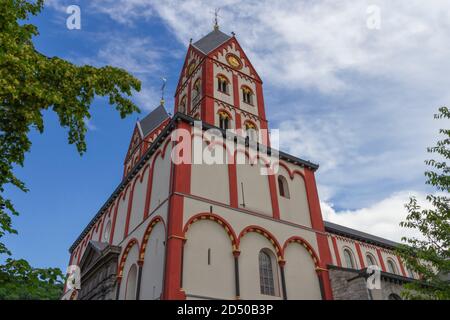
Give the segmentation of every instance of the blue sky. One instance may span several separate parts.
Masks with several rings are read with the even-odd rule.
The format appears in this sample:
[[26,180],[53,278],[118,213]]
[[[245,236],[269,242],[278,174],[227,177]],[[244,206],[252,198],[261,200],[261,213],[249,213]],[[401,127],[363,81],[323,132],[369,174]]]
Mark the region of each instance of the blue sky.
[[[172,111],[174,90],[190,38],[197,39],[211,30],[214,7],[220,7],[220,23],[222,31],[229,33],[233,30],[264,82],[266,108],[271,128],[280,128],[282,150],[320,164],[317,177],[323,212],[326,219],[395,240],[408,233],[397,225],[405,216],[403,205],[412,193],[423,199],[426,189],[423,175],[426,146],[433,144],[439,124],[431,118],[438,106],[449,104],[450,5],[442,1],[357,1],[294,1],[288,6],[282,1],[192,1],[112,0],[78,1],[49,0],[43,13],[32,20],[39,28],[41,35],[35,39],[36,48],[46,55],[62,57],[78,64],[111,65],[125,68],[142,80],[143,90],[133,98],[143,111],[141,115],[135,114],[122,121],[104,99],[99,98],[94,101],[87,139],[88,152],[80,158],[74,146],[67,145],[67,131],[59,127],[56,117],[51,112],[45,113],[45,134],[31,133],[32,149],[26,158],[25,167],[17,169],[16,174],[25,181],[30,191],[26,194],[10,188],[7,192],[22,215],[13,220],[19,236],[7,236],[5,240],[15,257],[24,257],[34,265],[65,267],[68,261],[68,248],[101,206],[120,181],[123,161],[135,121],[158,104],[162,75],[168,79],[166,92],[167,108]],[[67,30],[65,7],[74,3],[81,7],[82,30]],[[368,5],[376,5],[380,10],[380,30],[367,28]]]

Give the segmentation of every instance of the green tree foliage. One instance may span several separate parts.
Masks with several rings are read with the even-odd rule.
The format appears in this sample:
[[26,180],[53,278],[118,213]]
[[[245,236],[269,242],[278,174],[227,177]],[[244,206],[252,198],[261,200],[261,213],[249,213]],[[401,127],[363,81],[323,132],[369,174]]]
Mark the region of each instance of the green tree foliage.
[[[449,250],[450,240],[450,200],[449,196],[450,186],[450,168],[446,162],[450,157],[450,129],[440,129],[441,138],[434,147],[426,149],[438,159],[424,161],[431,169],[425,172],[426,183],[436,189],[436,194],[429,194],[426,198],[430,205],[425,208],[420,206],[415,197],[410,198],[409,203],[405,205],[408,211],[408,215],[405,221],[399,224],[403,227],[417,230],[421,233],[421,238],[402,238],[408,245],[401,245],[398,252],[406,262],[407,267],[421,276],[422,281],[407,284],[404,294],[408,299],[450,299],[450,254]],[[447,128],[450,117],[449,108],[441,107],[434,118],[445,122],[444,123]]]
[[[57,57],[47,57],[36,50],[32,41],[38,34],[37,27],[27,22],[30,16],[39,14],[43,7],[43,0],[0,0],[0,239],[7,234],[17,233],[12,224],[12,216],[18,214],[11,200],[6,198],[4,194],[7,184],[27,192],[26,185],[13,174],[13,166],[23,166],[25,155],[30,149],[31,143],[28,137],[30,130],[44,131],[43,111],[51,110],[57,114],[61,126],[68,129],[68,142],[75,145],[80,155],[86,151],[85,135],[87,131],[85,121],[90,118],[90,106],[95,96],[109,97],[109,105],[114,106],[122,118],[140,109],[129,99],[133,90],[140,91],[141,82],[122,69],[106,66],[99,69],[88,65],[78,66]],[[34,271],[22,260],[8,260],[9,264],[2,266],[4,274],[13,277],[16,273],[23,283],[35,272],[49,284],[54,283],[53,278],[56,273],[54,269]],[[0,240],[0,254],[12,254]],[[37,293],[44,291],[37,290],[30,293],[30,297],[38,297]],[[31,282],[30,286],[22,285],[23,289],[35,287]],[[51,290],[42,297],[50,298]],[[27,297],[24,291],[17,296]],[[2,278],[2,284],[10,283]],[[16,270],[27,271],[22,274]]]
[[24,300],[33,300],[37,299],[44,300],[48,300],[59,299],[62,293],[64,282],[64,278],[60,269],[56,268],[48,268],[40,269],[31,267],[28,262],[22,259],[16,260],[8,258],[5,264],[0,266],[0,300],[15,300],[19,299]]
[[[11,215],[18,215],[11,201],[3,196],[4,189],[7,184],[13,185],[24,191],[28,189],[13,173],[13,165],[23,166],[25,153],[30,150],[31,144],[28,135],[31,129],[36,129],[42,133],[44,129],[42,111],[50,109],[57,114],[62,127],[68,128],[68,142],[75,145],[80,153],[86,152],[85,136],[86,130],[85,120],[90,118],[89,108],[95,96],[108,96],[110,104],[115,106],[122,118],[139,110],[129,99],[133,90],[140,90],[140,81],[121,69],[108,66],[101,68],[96,68],[88,65],[78,66],[57,57],[47,57],[37,52],[32,43],[32,38],[39,34],[36,26],[22,22],[27,20],[29,16],[38,14],[43,9],[43,0],[30,1],[24,0],[1,0],[0,5],[0,238],[7,233],[16,233],[11,224]],[[9,253],[4,244],[0,243],[0,253]]]

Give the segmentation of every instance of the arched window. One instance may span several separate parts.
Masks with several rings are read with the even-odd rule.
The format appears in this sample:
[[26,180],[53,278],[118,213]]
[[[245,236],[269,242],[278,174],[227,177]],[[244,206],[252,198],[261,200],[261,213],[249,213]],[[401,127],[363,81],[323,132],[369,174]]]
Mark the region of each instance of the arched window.
[[109,242],[109,238],[111,229],[111,221],[108,221],[105,228],[103,235],[103,242]]
[[193,60],[189,65],[188,67],[186,76],[188,77],[192,74],[195,69],[197,65],[195,60]]
[[193,99],[194,103],[197,102],[200,97],[201,93],[201,80],[199,77],[195,82],[193,86]]
[[229,129],[229,127],[230,117],[228,113],[224,111],[220,111],[219,114],[219,125],[221,129],[225,130]]
[[398,274],[397,268],[394,261],[392,259],[388,259],[387,261],[388,267],[388,272],[395,274]]
[[347,248],[345,248],[344,251],[344,256],[347,268],[355,269],[356,264],[355,266],[354,258],[353,254],[351,250]]
[[246,86],[242,86],[243,103],[244,102],[248,104],[253,105],[253,94],[252,90],[248,87]]
[[290,198],[288,183],[285,177],[281,175],[279,175],[278,178],[278,182],[279,192],[280,196],[281,196],[288,199]]
[[372,254],[368,253],[366,256],[366,262],[368,266],[377,266],[376,260]]
[[127,276],[126,289],[125,296],[125,300],[136,300],[136,295],[137,269],[136,264],[133,264],[130,268]]
[[272,260],[270,254],[263,249],[259,254],[259,262],[260,284],[260,290],[261,294],[275,296],[275,289],[274,274],[272,264]]
[[178,111],[182,113],[186,113],[186,106],[187,102],[185,101],[187,101],[186,96],[183,96],[179,105],[178,110]]
[[217,78],[218,82],[218,89],[220,92],[228,94],[229,92],[229,81],[226,77],[222,75],[218,75]]
[[245,128],[247,137],[251,140],[253,141],[257,141],[258,140],[257,127],[252,122],[246,121],[245,124]]

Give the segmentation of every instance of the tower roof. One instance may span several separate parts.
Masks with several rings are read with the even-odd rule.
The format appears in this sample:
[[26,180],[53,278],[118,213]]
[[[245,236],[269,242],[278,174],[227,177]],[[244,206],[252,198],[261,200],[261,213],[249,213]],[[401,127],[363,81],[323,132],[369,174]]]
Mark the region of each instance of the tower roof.
[[222,32],[217,28],[214,29],[214,30],[199,40],[194,43],[193,46],[200,50],[202,52],[206,54],[207,54],[231,38],[231,37],[226,34]]
[[146,116],[146,117],[139,121],[139,124],[141,128],[143,136],[144,137],[149,133],[159,126],[163,121],[169,118],[169,116],[166,111],[164,107],[165,106],[160,105],[159,106]]

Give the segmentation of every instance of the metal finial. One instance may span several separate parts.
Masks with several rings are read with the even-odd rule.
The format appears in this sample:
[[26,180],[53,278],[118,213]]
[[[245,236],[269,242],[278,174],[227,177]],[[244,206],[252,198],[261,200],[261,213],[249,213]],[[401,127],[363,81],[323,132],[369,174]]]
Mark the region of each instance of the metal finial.
[[165,102],[164,98],[164,94],[166,82],[167,81],[166,78],[163,77],[161,78],[163,82],[161,89],[161,99],[160,103],[163,107]]
[[189,43],[192,44],[193,39],[191,37]]
[[221,8],[216,8],[214,11],[214,29],[215,31],[219,30],[218,18],[220,17],[218,13],[219,13],[220,9]]
[[235,32],[233,30],[231,33],[233,37],[235,36]]

